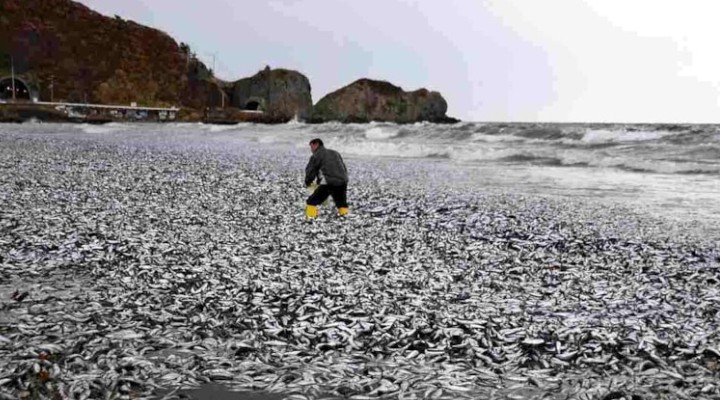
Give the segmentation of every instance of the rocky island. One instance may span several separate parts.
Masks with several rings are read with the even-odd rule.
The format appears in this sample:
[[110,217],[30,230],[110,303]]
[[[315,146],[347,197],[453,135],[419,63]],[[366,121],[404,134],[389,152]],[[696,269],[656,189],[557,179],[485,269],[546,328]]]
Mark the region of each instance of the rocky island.
[[359,79],[351,84],[329,94],[321,99],[314,108],[312,120],[319,122],[337,121],[346,122],[367,122],[374,121],[385,122],[408,123],[423,121],[434,122],[458,122],[446,116],[447,104],[445,100],[439,93],[421,89],[411,92],[407,92],[389,82],[366,79]]

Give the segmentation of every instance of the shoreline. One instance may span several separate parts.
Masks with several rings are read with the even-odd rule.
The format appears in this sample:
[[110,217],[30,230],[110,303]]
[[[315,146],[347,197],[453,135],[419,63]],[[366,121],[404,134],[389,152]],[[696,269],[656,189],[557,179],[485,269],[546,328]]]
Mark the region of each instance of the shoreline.
[[[178,114],[177,118],[159,120],[156,116],[118,118],[107,112],[85,116],[71,116],[67,113],[45,104],[23,103],[0,103],[0,123],[21,123],[33,121],[55,123],[59,122],[70,123],[106,124],[115,122],[132,124],[137,123],[175,123],[179,122],[194,123],[200,122],[208,124],[223,125],[230,125],[248,122],[269,125],[285,124],[292,121],[292,119],[232,108],[220,109],[212,109],[207,111],[184,108],[177,109]],[[391,122],[400,125],[412,124],[422,122],[441,124],[456,124],[464,121],[450,117],[429,121],[413,121],[401,122],[361,119],[357,118],[344,120],[322,120],[310,118],[303,122],[309,124],[338,123],[346,124]]]
[[[718,266],[718,247],[683,237],[671,237],[655,219],[584,200],[495,193],[436,184],[431,174],[443,175],[422,163],[352,160],[351,218],[339,219],[325,206],[319,220],[307,223],[301,213],[306,194],[299,181],[306,158],[252,144],[231,151],[184,142],[159,143],[142,137],[77,139],[37,137],[29,139],[0,137],[0,208],[4,220],[0,235],[0,280],[27,282],[22,301],[3,296],[0,306],[12,320],[0,323],[0,393],[17,397],[24,389],[15,386],[16,378],[28,385],[40,379],[67,392],[77,389],[98,397],[112,391],[140,397],[158,395],[153,385],[170,389],[210,382],[271,393],[336,396],[409,394],[454,398],[485,394],[499,398],[585,395],[600,398],[613,392],[650,398],[675,393],[699,397],[719,394],[716,386],[701,392],[714,381],[720,354],[714,355],[720,340],[713,332],[713,284]],[[58,291],[74,275],[86,278],[83,290]],[[392,183],[405,176],[403,186]]]

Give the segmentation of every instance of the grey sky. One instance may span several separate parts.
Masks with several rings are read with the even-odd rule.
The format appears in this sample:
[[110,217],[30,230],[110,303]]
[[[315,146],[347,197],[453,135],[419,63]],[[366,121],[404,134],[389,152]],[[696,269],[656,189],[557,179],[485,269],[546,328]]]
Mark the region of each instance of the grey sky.
[[361,77],[387,80],[409,91],[422,87],[440,91],[449,103],[449,114],[465,120],[488,121],[714,122],[720,121],[720,53],[715,42],[720,30],[715,20],[720,13],[720,3],[715,0],[506,0],[266,0],[251,1],[215,0],[191,1],[164,0],[80,0],[103,14],[119,16],[166,31],[179,42],[187,42],[210,67],[215,52],[217,76],[231,80],[251,75],[267,65],[298,70],[309,78],[313,87],[313,101]]

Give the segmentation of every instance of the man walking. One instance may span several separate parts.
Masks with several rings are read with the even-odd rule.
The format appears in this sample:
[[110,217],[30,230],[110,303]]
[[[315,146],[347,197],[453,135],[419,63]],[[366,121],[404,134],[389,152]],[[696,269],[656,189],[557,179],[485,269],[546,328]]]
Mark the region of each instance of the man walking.
[[319,184],[307,200],[305,213],[306,217],[315,218],[318,216],[318,205],[322,204],[331,195],[340,216],[345,216],[349,212],[346,195],[348,179],[347,170],[341,155],[336,151],[325,148],[322,140],[317,138],[309,142],[312,155],[306,167],[305,174],[305,183],[306,187],[310,187],[316,179]]

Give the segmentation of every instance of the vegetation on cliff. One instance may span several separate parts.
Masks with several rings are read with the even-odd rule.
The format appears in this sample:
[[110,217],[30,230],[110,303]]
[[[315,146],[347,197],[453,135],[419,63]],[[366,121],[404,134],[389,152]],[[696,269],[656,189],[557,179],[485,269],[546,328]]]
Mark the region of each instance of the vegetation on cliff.
[[123,103],[135,102],[145,105],[163,105],[180,104],[191,95],[196,84],[188,73],[194,61],[187,46],[181,47],[167,34],[118,17],[112,18],[104,16],[78,3],[67,0],[1,0],[0,5],[0,74],[9,75],[9,63],[12,56],[16,72],[37,84],[41,99],[74,102]]

